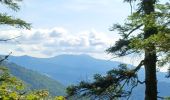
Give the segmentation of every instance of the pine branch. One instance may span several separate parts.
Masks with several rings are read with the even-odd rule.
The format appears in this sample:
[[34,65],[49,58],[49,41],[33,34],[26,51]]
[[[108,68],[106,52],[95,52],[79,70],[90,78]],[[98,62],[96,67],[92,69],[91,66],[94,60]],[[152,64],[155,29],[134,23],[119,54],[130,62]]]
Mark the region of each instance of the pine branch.
[[5,5],[12,9],[12,10],[17,11],[20,9],[19,4],[18,6],[17,2],[21,2],[23,0],[0,0],[0,3]]
[[138,29],[144,25],[142,24],[141,24],[137,26],[128,33],[125,38],[128,38],[130,34],[137,30]]
[[131,71],[137,72],[144,64],[144,60],[142,60],[136,68]]
[[22,36],[18,36],[16,37],[5,39],[0,39],[0,42],[5,42],[13,40],[18,38]]
[[12,16],[8,16],[7,14],[0,14],[0,25],[7,25],[14,26],[18,28],[23,28],[30,29],[31,28],[31,24],[30,23],[26,23],[26,22],[22,20],[17,18],[13,18]]

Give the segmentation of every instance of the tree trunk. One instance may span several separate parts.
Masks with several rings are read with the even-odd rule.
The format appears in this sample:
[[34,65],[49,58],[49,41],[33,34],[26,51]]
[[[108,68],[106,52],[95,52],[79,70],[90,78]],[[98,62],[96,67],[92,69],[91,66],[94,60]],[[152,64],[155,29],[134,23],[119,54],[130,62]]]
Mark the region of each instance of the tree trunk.
[[[157,63],[156,50],[154,44],[152,44],[147,48],[145,50],[145,57],[144,61],[145,60],[144,64],[145,68],[145,84],[146,88],[145,93],[145,100],[157,100],[157,85],[156,70],[156,61]],[[149,14],[153,12],[154,12],[154,5],[156,1],[157,0],[143,0],[143,6],[144,12],[145,14]],[[157,28],[153,27],[149,28],[147,28],[147,23],[145,26],[145,31],[144,38],[146,39],[152,35],[155,34],[157,34]]]
[[146,50],[145,53],[145,84],[146,88],[145,93],[145,100],[157,100],[157,85],[156,70],[156,53],[152,53],[152,54],[147,52]]

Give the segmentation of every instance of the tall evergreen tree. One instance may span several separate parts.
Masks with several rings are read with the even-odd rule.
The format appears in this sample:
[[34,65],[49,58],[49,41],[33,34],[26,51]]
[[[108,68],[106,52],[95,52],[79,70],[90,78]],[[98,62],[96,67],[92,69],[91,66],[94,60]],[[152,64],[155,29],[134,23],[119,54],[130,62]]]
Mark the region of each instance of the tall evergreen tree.
[[[144,58],[143,59],[137,67],[133,69],[129,69],[125,67],[121,67],[118,69],[114,69],[110,71],[109,72],[105,77],[100,76],[100,77],[95,78],[94,82],[90,83],[91,82],[81,82],[78,86],[74,86],[68,87],[68,94],[74,94],[85,95],[90,94],[90,96],[92,95],[96,97],[105,96],[105,97],[109,95],[109,99],[111,100],[114,98],[121,97],[125,97],[130,95],[134,87],[136,87],[138,83],[145,83],[146,88],[145,93],[145,100],[157,100],[158,96],[157,85],[157,81],[156,71],[157,67],[160,67],[165,66],[169,63],[170,59],[170,5],[169,3],[163,4],[159,4],[159,0],[125,0],[123,1],[131,3],[134,2],[138,2],[137,6],[138,6],[137,10],[134,12],[128,17],[126,22],[122,25],[118,24],[114,24],[112,31],[117,30],[122,37],[122,38],[117,41],[115,45],[106,50],[108,51],[107,52],[111,53],[120,57],[125,56],[136,53],[139,54],[144,54]],[[145,80],[146,81],[142,82],[138,79],[137,74],[138,70],[140,70],[141,66],[144,66],[145,70]],[[127,84],[131,83],[131,87],[132,86],[130,90],[126,91],[122,89],[125,85],[127,82]],[[111,91],[108,91],[109,88],[112,87]],[[105,83],[103,84],[100,83]],[[112,95],[109,94],[111,93]]]

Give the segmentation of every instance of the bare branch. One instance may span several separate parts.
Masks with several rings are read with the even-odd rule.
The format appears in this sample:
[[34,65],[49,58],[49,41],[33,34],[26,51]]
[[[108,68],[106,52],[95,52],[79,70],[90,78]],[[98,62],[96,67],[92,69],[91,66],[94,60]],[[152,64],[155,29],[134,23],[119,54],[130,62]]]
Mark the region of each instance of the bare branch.
[[8,58],[12,53],[11,51],[9,54],[4,57],[4,58],[0,60],[0,64],[7,59],[8,59]]
[[135,72],[136,72],[144,65],[144,61],[143,59],[135,69],[132,70]]
[[165,100],[165,98],[160,96],[158,96],[156,97],[162,100]]
[[22,36],[18,36],[16,37],[15,37],[7,39],[0,39],[0,42],[5,42],[13,40]]
[[138,83],[143,84],[145,83],[145,81],[141,82],[142,81],[138,80]]
[[126,38],[132,33],[136,30],[143,26],[143,24],[141,24],[137,26],[129,32],[125,38]]

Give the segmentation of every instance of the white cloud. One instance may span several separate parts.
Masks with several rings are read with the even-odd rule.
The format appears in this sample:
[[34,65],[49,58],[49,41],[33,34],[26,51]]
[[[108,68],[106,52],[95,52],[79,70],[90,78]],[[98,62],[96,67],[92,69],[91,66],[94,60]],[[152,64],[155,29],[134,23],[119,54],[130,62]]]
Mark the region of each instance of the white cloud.
[[[22,36],[18,38],[14,40],[13,40],[6,44],[0,44],[3,45],[7,45],[6,48],[8,48],[14,52],[14,54],[24,54],[33,56],[37,56],[48,57],[53,56],[64,53],[81,54],[81,53],[86,54],[91,54],[96,53],[100,55],[100,54],[104,54],[105,49],[106,49],[119,37],[113,37],[116,39],[114,39],[105,33],[99,32],[93,29],[89,31],[85,31],[77,33],[72,33],[63,28],[55,27],[56,28],[46,29],[40,29],[24,30],[18,31],[20,30],[11,30],[1,31],[0,37],[5,38],[12,38],[18,36]],[[19,41],[19,43],[17,42],[15,41]],[[13,46],[13,48],[10,47]]]
[[[138,65],[141,60],[142,58],[143,60],[143,55],[135,55],[124,57],[110,59],[114,56],[110,55],[106,55],[105,51],[109,46],[114,44],[114,42],[120,37],[116,35],[112,37],[109,36],[108,33],[99,32],[93,29],[89,31],[85,31],[77,33],[72,33],[63,28],[53,28],[49,29],[40,29],[24,30],[20,31],[16,30],[12,30],[0,31],[0,38],[3,39],[12,38],[17,36],[21,36],[21,37],[11,41],[9,41],[6,43],[0,43],[1,54],[6,54],[13,51],[13,55],[26,55],[38,57],[49,57],[58,55],[63,54],[88,54],[94,57],[101,59],[118,61],[134,65]],[[161,71],[166,71],[168,67],[163,67],[165,68],[161,68]]]

